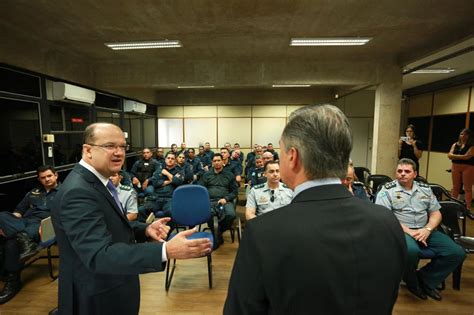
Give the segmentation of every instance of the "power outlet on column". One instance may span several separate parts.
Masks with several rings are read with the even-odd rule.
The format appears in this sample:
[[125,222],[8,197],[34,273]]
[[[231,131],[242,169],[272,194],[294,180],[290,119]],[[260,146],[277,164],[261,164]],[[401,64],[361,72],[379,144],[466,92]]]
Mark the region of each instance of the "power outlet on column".
[[52,158],[53,156],[53,148],[54,147],[50,146],[48,148],[48,157]]

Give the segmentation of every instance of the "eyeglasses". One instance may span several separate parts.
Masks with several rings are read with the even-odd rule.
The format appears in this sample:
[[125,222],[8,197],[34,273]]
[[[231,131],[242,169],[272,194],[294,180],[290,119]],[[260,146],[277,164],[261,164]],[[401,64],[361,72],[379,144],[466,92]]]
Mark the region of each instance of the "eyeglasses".
[[271,196],[270,201],[273,202],[275,201],[275,194],[274,196],[275,191],[273,190],[271,190]]
[[128,148],[130,146],[126,145],[108,144],[102,144],[100,145],[88,143],[88,145],[93,146],[100,147],[110,152],[114,152],[118,150],[125,152]]

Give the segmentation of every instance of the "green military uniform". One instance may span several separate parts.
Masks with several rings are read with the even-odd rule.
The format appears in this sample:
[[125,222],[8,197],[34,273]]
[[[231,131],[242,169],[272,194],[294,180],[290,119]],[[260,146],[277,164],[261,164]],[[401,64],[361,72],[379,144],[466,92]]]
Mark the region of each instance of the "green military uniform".
[[284,184],[280,183],[278,188],[272,190],[268,185],[268,183],[258,185],[254,186],[250,191],[247,197],[246,208],[255,208],[257,216],[289,204],[293,197],[293,191]]
[[[438,231],[433,230],[427,240],[428,248],[434,252],[436,256],[431,261],[417,272],[418,263],[421,250],[424,246],[420,244],[412,237],[405,233],[408,251],[408,260],[404,276],[404,280],[408,287],[415,288],[419,286],[417,275],[423,283],[431,289],[435,289],[465,258],[464,250],[446,235]],[[428,221],[430,213],[438,211],[441,207],[433,194],[429,185],[421,182],[414,181],[412,189],[409,191],[399,184],[397,180],[385,184],[377,196],[376,203],[384,206],[392,210],[394,214],[401,223],[411,229],[420,229],[425,227]]]

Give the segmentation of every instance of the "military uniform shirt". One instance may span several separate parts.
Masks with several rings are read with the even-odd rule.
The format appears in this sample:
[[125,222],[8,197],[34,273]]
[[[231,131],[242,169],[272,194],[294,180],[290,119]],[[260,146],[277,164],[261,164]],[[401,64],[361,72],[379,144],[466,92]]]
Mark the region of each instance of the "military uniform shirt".
[[58,186],[52,189],[48,192],[42,187],[33,189],[27,193],[20,203],[16,206],[15,211],[20,213],[24,217],[35,217],[41,220],[50,216],[50,204],[54,197],[59,187],[59,183]]
[[120,184],[117,188],[118,196],[120,202],[127,213],[138,213],[137,202],[137,196],[136,192],[132,187],[125,185]]
[[399,184],[397,180],[385,184],[377,195],[376,204],[382,205],[390,209],[401,223],[409,228],[416,229],[424,227],[428,221],[428,213],[438,211],[441,207],[435,196],[432,192],[430,186],[424,183],[416,181],[413,182],[413,186],[411,191],[406,190]]
[[[264,183],[253,187],[250,191],[247,197],[246,208],[255,208],[257,216],[271,211],[278,208],[288,205],[291,201],[293,197],[293,191],[286,186],[282,183],[279,184],[279,187],[273,190],[268,187],[268,183]],[[273,197],[273,203],[272,200],[272,195]]]

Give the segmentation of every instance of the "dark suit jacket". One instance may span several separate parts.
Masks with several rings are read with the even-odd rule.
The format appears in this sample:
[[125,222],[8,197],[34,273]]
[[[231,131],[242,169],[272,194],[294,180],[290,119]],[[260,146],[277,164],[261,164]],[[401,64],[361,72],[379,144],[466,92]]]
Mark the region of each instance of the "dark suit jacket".
[[137,314],[139,309],[140,296],[139,273],[163,270],[161,243],[136,243],[136,237],[144,239],[145,224],[141,223],[129,222],[114,201],[110,193],[95,175],[81,165],[76,165],[64,182],[57,194],[52,206],[52,219],[60,251],[59,288],[59,314]]
[[388,209],[356,198],[342,185],[326,185],[311,188],[302,192],[295,197],[291,204],[256,218],[248,222],[234,265],[230,281],[228,294],[224,309],[224,314],[376,314],[390,314],[397,297],[399,285],[405,264],[406,254],[406,244],[403,232],[398,221]]

